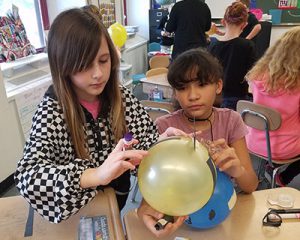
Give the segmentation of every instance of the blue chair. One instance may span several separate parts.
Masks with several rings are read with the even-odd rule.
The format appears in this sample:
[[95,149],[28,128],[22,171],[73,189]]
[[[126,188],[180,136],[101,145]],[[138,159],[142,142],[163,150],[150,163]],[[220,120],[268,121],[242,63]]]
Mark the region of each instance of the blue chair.
[[150,44],[149,42],[148,48],[148,52],[161,51],[161,45],[159,43],[155,42],[151,42]]
[[139,81],[143,78],[146,78],[146,75],[142,73],[143,74],[135,74],[131,76],[132,78],[132,84],[135,86],[141,82]]

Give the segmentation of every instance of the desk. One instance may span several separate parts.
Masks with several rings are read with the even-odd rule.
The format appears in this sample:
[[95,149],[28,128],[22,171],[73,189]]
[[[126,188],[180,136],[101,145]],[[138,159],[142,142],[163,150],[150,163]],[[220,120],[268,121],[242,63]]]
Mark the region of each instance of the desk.
[[[276,189],[272,189],[257,191],[252,194],[246,195],[238,195],[237,202],[229,216],[223,223],[212,229],[204,230],[193,229],[186,225],[181,226],[173,235],[167,238],[162,238],[165,240],[174,240],[175,237],[184,237],[193,240],[221,240],[262,240],[266,239],[279,240],[294,240],[299,239],[300,229],[300,219],[294,219],[284,220],[282,224],[279,228],[267,227],[262,227],[262,217],[266,214],[269,207],[267,200],[268,195],[274,193],[278,194],[283,193],[291,195],[295,200],[294,208],[300,208],[300,191],[292,188],[278,188]],[[128,240],[138,240],[142,239],[153,240],[157,239],[144,225],[138,218],[134,209],[125,215],[124,218],[127,235]]]
[[11,239],[41,239],[46,240],[61,239],[65,240],[72,239],[72,240],[77,239],[79,220],[81,216],[89,216],[106,215],[108,222],[110,240],[123,240],[125,239],[122,227],[120,215],[115,194],[113,189],[107,188],[103,192],[99,191],[96,197],[76,214],[70,217],[69,219],[58,224],[51,223],[44,219],[36,212],[34,216],[33,236],[24,238],[24,233],[28,212],[29,206],[25,199],[21,196],[10,197],[4,198],[0,198],[0,237],[2,240]]
[[161,75],[151,76],[153,77],[143,78],[141,79],[143,91],[144,93],[149,94],[151,90],[152,90],[156,87],[160,90],[164,91],[163,92],[163,97],[166,98],[172,98],[173,94],[173,90],[171,86],[169,84],[167,80],[167,75],[165,74],[159,74]]

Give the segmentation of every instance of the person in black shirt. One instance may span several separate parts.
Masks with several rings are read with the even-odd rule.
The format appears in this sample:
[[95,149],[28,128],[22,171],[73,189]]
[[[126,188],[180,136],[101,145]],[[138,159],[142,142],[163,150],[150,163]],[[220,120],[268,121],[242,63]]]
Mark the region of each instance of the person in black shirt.
[[246,6],[248,11],[248,15],[247,24],[240,35],[240,37],[245,38],[251,40],[253,40],[255,44],[255,39],[258,34],[261,30],[261,26],[255,15],[249,11],[250,1],[251,0],[237,0],[237,2],[241,2],[242,3]]
[[162,50],[163,49],[169,50],[174,43],[174,33],[171,33],[167,32],[165,28],[168,20],[169,18],[169,13],[170,13],[172,8],[174,4],[170,4],[168,8],[168,14],[164,16],[163,16],[157,29],[158,29],[159,33],[162,37],[161,38],[160,45],[162,46]]
[[248,85],[244,78],[247,72],[256,60],[255,48],[252,41],[239,37],[240,34],[247,23],[247,18],[248,16],[246,7],[243,3],[235,2],[227,8],[222,23],[225,27],[225,35],[215,42],[211,43],[209,50],[214,56],[218,58],[222,65],[224,73],[223,78],[223,87],[222,96],[223,100],[220,106],[236,110],[237,101],[243,99],[249,99],[248,94]]
[[207,47],[207,42],[205,32],[209,30],[211,26],[211,13],[209,7],[203,1],[199,0],[184,0],[176,3],[173,7],[170,13],[170,16],[166,26],[166,31],[175,33],[174,45],[172,53],[172,57],[173,59],[179,54],[189,49],[201,47]]

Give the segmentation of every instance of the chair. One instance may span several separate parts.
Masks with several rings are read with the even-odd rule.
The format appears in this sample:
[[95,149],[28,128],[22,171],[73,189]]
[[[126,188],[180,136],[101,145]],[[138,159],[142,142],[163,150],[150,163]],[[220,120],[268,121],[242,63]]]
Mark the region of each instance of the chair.
[[157,50],[157,52],[161,51],[161,45],[159,43],[155,42],[151,42],[150,44],[149,42],[148,48],[148,52],[156,52]]
[[[142,104],[152,120],[155,121],[157,118],[170,113],[174,111],[174,108],[172,103],[168,102],[158,102],[147,100],[140,100],[141,104]],[[131,202],[135,202],[136,195],[138,190],[138,184],[136,180],[133,192],[131,198]]]
[[168,69],[163,67],[161,68],[157,68],[151,69],[146,72],[146,77],[149,77],[162,74],[166,74],[168,73]]
[[165,55],[160,55],[158,56],[154,56],[150,58],[149,63],[150,69],[158,68],[161,67],[168,68],[168,67],[170,64],[170,60],[169,56]]
[[300,157],[289,159],[276,160],[272,158],[272,154],[270,142],[270,137],[269,132],[276,130],[281,126],[281,116],[279,112],[271,108],[258,104],[244,100],[239,100],[237,104],[237,110],[241,115],[245,124],[250,127],[254,128],[258,130],[265,131],[267,152],[267,157],[252,152],[250,153],[258,157],[267,161],[268,165],[272,170],[271,179],[271,189],[276,187],[275,179],[277,174],[279,170],[296,161],[300,160]]

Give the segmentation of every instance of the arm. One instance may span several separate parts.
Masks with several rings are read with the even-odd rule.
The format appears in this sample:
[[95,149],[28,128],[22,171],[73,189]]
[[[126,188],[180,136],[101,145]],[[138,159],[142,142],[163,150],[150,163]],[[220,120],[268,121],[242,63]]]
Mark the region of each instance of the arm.
[[[20,192],[33,208],[47,220],[56,223],[68,218],[91,200],[95,196],[97,191],[94,189],[82,189],[80,186],[80,176],[89,164],[87,160],[75,158],[69,136],[62,118],[62,113],[50,107],[51,101],[49,100],[40,105],[33,119],[33,124],[29,139],[25,146],[23,158],[18,163],[15,175],[15,183]],[[42,120],[44,124],[41,124]]]
[[250,40],[254,38],[261,30],[261,26],[259,23],[255,25],[252,30],[248,35],[249,36],[245,36],[247,37],[245,38]]
[[220,170],[225,172],[229,175],[235,178],[236,182],[243,191],[249,193],[255,191],[258,185],[258,180],[253,168],[252,165],[246,144],[245,137],[236,141],[229,146],[227,144],[224,139],[219,139],[213,143],[213,147],[218,150],[211,154],[213,160],[214,160],[215,164]]

